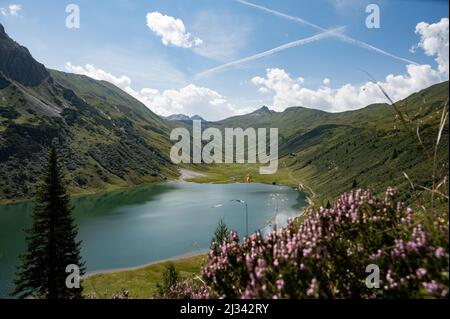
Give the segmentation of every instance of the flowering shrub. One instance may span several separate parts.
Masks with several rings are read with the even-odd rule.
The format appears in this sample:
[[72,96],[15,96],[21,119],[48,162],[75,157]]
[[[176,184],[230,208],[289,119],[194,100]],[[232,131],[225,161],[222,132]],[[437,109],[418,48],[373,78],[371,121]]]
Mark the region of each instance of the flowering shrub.
[[166,297],[170,299],[210,299],[210,290],[205,284],[201,284],[194,280],[189,278],[190,279],[184,279],[176,283],[176,285],[172,288],[170,293]]
[[130,296],[130,295],[129,291],[125,290],[123,290],[123,291],[119,293],[112,296],[111,299],[115,299],[119,300],[124,299],[124,300],[129,299],[133,299]]
[[[370,191],[358,190],[341,196],[334,206],[328,209],[308,210],[303,221],[298,225],[292,221],[284,228],[264,238],[258,232],[241,243],[235,231],[231,233],[231,240],[226,241],[218,250],[211,250],[201,274],[206,285],[202,286],[186,282],[177,285],[177,294],[182,297],[191,298],[377,298],[396,298],[447,297],[449,282],[449,263],[448,214],[433,217],[428,223],[426,217],[416,213],[395,200],[396,190],[389,188],[384,200],[376,199]],[[380,287],[371,289],[366,286],[366,267],[372,263],[380,268]]]

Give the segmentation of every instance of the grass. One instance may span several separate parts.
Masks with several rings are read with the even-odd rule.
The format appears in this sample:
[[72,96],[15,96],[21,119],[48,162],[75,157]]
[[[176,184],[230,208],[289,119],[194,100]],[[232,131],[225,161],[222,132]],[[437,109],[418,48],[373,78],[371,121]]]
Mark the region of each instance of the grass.
[[[150,185],[161,182],[160,180],[156,180],[149,177],[148,180],[144,180],[137,184],[133,184],[124,182],[118,179],[115,184],[105,184],[100,187],[94,187],[80,188],[74,187],[69,185],[68,190],[74,200],[80,197],[112,193],[120,191],[131,191]],[[8,199],[0,198],[0,205],[12,205],[24,203],[33,202],[35,198],[19,198]]]
[[[156,292],[157,283],[161,280],[167,262],[160,262],[142,268],[94,275],[83,280],[82,284],[85,296],[94,296],[97,298],[105,299],[110,298],[114,295],[122,292],[125,290],[129,291],[130,297],[142,299],[153,297]],[[181,277],[188,277],[199,273],[205,257],[202,255],[172,261],[176,269],[179,273]]]
[[[0,204],[13,203],[33,198],[49,146],[58,137],[61,157],[66,173],[71,194],[89,194],[99,191],[107,191],[129,186],[144,184],[176,177],[175,167],[168,158],[170,148],[169,131],[167,124],[142,104],[111,84],[90,79],[86,77],[54,71],[50,71],[53,82],[43,82],[38,87],[19,89],[12,84],[0,90]],[[61,113],[61,117],[48,117],[41,105],[33,102],[30,95],[55,108],[66,106]]]
[[200,183],[225,183],[246,182],[247,175],[250,174],[252,182],[269,184],[281,184],[293,187],[297,185],[296,179],[290,176],[290,172],[288,169],[280,168],[276,174],[270,175],[263,175],[259,174],[259,170],[260,164],[220,164],[216,165],[207,165],[198,170],[207,175],[205,176],[192,179],[189,181]]
[[[395,186],[405,194],[401,200],[410,203],[414,200],[410,194],[410,183],[405,177],[406,173],[413,183],[429,188],[433,188],[433,182],[430,178],[433,169],[433,175],[445,175],[448,170],[448,148],[441,147],[433,154],[437,131],[441,131],[441,145],[448,144],[448,127],[442,118],[442,109],[448,97],[448,81],[428,88],[396,103],[395,108],[386,104],[375,104],[360,110],[333,114],[301,108],[290,108],[284,112],[257,115],[253,114],[236,117],[212,124],[220,128],[229,127],[278,127],[280,135],[280,151],[279,170],[275,175],[259,175],[258,171],[259,165],[212,165],[199,169],[207,173],[207,177],[194,179],[195,182],[211,183],[244,182],[247,172],[251,173],[253,182],[282,184],[297,187],[301,184],[316,205],[322,205],[335,200],[338,195],[356,187],[370,189],[377,195],[381,195],[388,186]],[[417,144],[416,130],[419,126],[422,145]],[[435,156],[435,165],[426,155],[426,151]],[[410,123],[406,128],[401,119]]]

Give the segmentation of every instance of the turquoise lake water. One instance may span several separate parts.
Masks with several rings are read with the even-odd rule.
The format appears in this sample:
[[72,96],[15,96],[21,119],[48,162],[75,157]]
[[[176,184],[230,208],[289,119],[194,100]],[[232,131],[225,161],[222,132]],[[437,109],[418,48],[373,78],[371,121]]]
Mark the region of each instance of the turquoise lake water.
[[[287,187],[259,184],[230,184],[222,185],[179,182],[150,185],[103,194],[79,197],[73,200],[75,217],[79,228],[79,238],[82,242],[82,255],[89,272],[137,266],[156,261],[202,251],[208,248],[215,229],[219,221],[223,219],[230,229],[236,230],[241,236],[245,234],[245,206],[232,200],[240,199],[248,202],[249,220],[249,229],[251,233],[257,230],[268,232],[276,219],[277,226],[283,226],[288,218],[296,216],[305,205],[305,195]],[[31,226],[32,203],[0,206],[0,297],[7,297],[13,288],[14,273],[20,261],[19,256],[26,248],[24,230]]]

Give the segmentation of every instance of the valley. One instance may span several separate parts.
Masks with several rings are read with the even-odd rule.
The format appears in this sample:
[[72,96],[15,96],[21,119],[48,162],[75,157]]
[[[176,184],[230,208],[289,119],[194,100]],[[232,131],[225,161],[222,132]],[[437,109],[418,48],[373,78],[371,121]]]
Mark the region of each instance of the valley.
[[[448,18],[441,15],[447,4],[417,2],[406,11],[394,2],[376,4],[383,28],[368,26],[365,8],[359,3],[330,5],[329,1],[289,1],[273,4],[248,1],[168,1],[104,3],[84,1],[66,8],[66,25],[61,14],[64,6],[25,0],[19,4],[0,4],[0,299],[179,299],[178,306],[163,311],[212,316],[220,311],[232,315],[257,312],[275,315],[271,308],[276,299],[446,299],[449,292],[449,107]],[[273,300],[263,304],[197,304],[191,299]],[[396,22],[392,31],[388,23]]]
[[[170,179],[179,177],[178,168],[170,159],[170,131],[177,127],[190,127],[191,123],[182,117],[174,117],[169,120],[159,117],[142,104],[112,84],[83,76],[45,69],[43,65],[33,59],[27,49],[15,42],[0,28],[0,77],[0,203],[8,203],[31,199],[34,195],[46,153],[51,144],[56,143],[60,149],[72,194],[88,194]],[[432,152],[435,134],[438,128],[441,108],[448,98],[448,81],[414,94],[396,104],[409,120],[406,127],[392,106],[385,104],[370,105],[360,110],[341,113],[331,113],[300,107],[292,107],[280,113],[264,107],[250,114],[230,118],[217,122],[202,121],[203,128],[217,128],[223,132],[226,128],[279,128],[279,171],[275,175],[263,176],[250,164],[219,164],[215,165],[185,164],[181,166],[208,173],[208,177],[199,177],[196,181],[220,182],[243,181],[250,171],[254,181],[283,184],[295,187],[302,183],[318,194],[316,200],[319,204],[355,187],[371,188],[378,194],[391,184],[406,190],[410,184],[403,173],[420,186],[430,185],[430,165],[425,154]],[[448,170],[448,149],[441,147],[437,153],[440,171]],[[448,143],[448,126],[444,127],[441,146]],[[420,131],[422,145],[417,140],[417,127]]]

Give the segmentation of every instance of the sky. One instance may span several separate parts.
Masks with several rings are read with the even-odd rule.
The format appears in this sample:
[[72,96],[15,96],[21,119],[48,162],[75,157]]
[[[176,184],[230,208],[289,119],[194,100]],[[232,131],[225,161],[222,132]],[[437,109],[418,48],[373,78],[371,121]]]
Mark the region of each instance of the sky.
[[[375,81],[383,87],[395,101],[433,84],[448,80],[449,56],[448,1],[430,0],[368,0],[287,0],[279,1],[257,0],[151,0],[147,1],[103,0],[58,1],[50,0],[0,0],[0,20],[11,37],[28,48],[34,57],[49,68],[86,75],[96,79],[109,81],[136,98],[157,114],[165,116],[172,114],[200,115],[208,120],[216,120],[253,111],[265,105],[276,111],[282,111],[289,107],[300,106],[331,112],[339,112],[361,108],[373,103],[386,102]],[[79,28],[67,28],[66,20],[74,11],[65,12],[70,3],[79,7]],[[379,28],[369,28],[365,22],[374,11],[365,12],[369,4],[375,4],[379,10]]]

